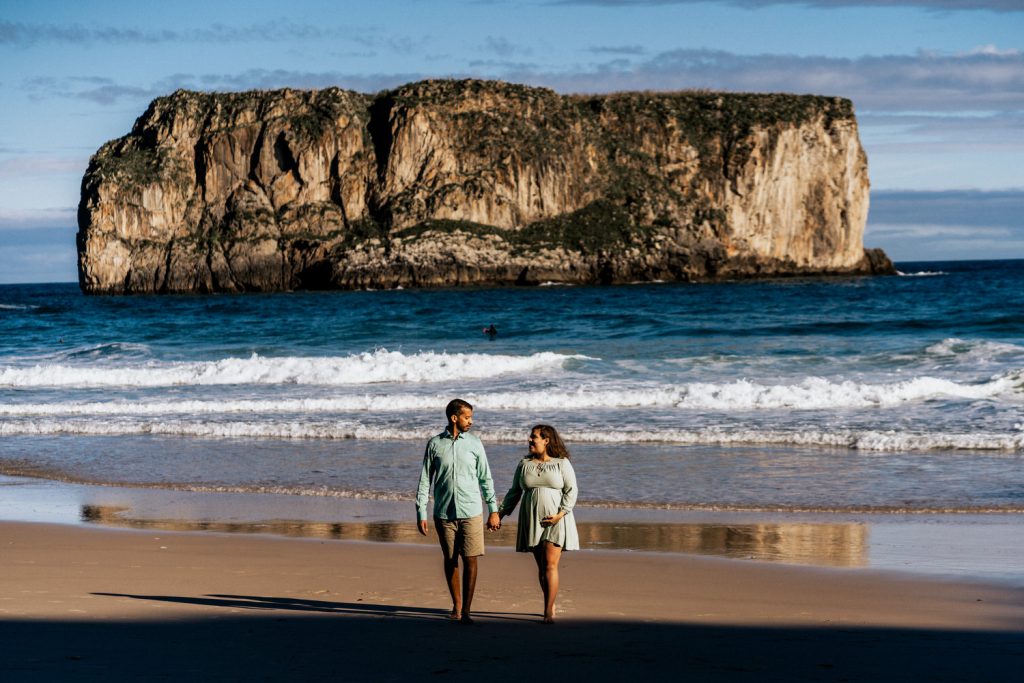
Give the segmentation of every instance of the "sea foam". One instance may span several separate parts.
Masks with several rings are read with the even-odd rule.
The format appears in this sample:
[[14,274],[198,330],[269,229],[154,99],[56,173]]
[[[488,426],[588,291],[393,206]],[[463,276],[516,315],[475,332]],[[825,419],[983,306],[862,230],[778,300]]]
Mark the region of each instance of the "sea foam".
[[254,354],[248,358],[232,358],[203,362],[152,362],[117,367],[58,363],[0,369],[0,387],[134,387],[291,384],[328,386],[385,383],[425,383],[456,376],[465,379],[481,379],[509,373],[528,373],[560,367],[567,361],[586,357],[546,352],[523,356],[427,352],[408,354],[381,349],[376,351],[339,357],[267,357]]
[[[564,429],[563,436],[568,443],[619,444],[657,443],[687,445],[824,447],[883,453],[888,452],[953,450],[1002,451],[1018,452],[1024,449],[1024,433],[959,433],[863,430],[774,430],[713,428],[688,430],[655,427],[644,431],[624,429]],[[402,428],[369,426],[351,422],[267,420],[251,421],[223,421],[114,419],[103,421],[52,420],[12,421],[0,423],[0,436],[84,435],[95,436],[136,436],[151,435],[202,438],[359,440],[378,441],[422,441],[437,432],[436,428]],[[498,428],[477,431],[485,442],[518,443],[523,440],[523,429]]]
[[[937,399],[983,400],[999,397],[1024,398],[1021,392],[1022,372],[1016,371],[996,376],[987,381],[973,384],[926,376],[890,383],[833,382],[824,378],[811,377],[794,384],[767,385],[745,380],[723,383],[693,383],[677,385],[655,385],[618,389],[584,385],[574,389],[530,389],[518,391],[464,392],[464,399],[484,410],[578,411],[583,410],[655,408],[692,411],[736,412],[785,409],[796,410],[822,410],[842,408],[882,408]],[[323,414],[327,413],[435,411],[449,400],[448,394],[387,392],[352,394],[323,398],[259,400],[176,400],[28,403],[0,403],[0,415],[20,416],[133,415],[202,415],[240,413],[263,414]],[[553,359],[529,358],[538,363],[559,362],[564,356]]]

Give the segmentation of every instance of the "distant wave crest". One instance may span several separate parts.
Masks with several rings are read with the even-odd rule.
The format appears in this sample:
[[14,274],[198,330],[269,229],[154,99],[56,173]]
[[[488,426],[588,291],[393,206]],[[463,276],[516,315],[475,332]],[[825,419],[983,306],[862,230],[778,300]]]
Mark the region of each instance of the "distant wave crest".
[[1024,354],[1024,347],[1015,344],[985,340],[967,340],[956,338],[948,338],[930,345],[925,350],[926,355],[934,357],[955,357],[963,361],[972,362],[981,361],[985,362],[995,360],[1007,356],[1016,357]]
[[[794,384],[770,385],[744,380],[722,383],[695,383],[620,389],[583,386],[576,389],[504,391],[465,394],[465,398],[478,407],[490,410],[588,410],[644,408],[733,412],[782,409],[799,410],[822,410],[840,408],[881,408],[938,398],[976,400],[1021,394],[1024,370],[1001,374],[981,383],[960,383],[952,380],[925,376],[892,383],[835,382],[821,377],[810,377]],[[155,415],[203,415],[241,413],[260,414],[316,414],[371,411],[384,412],[432,411],[449,399],[441,394],[390,392],[353,394],[327,398],[259,400],[186,400],[135,402],[131,401],[0,404],[0,415],[48,417],[86,415],[150,416]],[[533,364],[557,365],[568,357],[555,354],[538,354],[509,363],[510,356],[478,368],[480,373],[510,371],[512,367],[527,369]],[[430,378],[425,374],[416,378],[422,381]]]
[[922,271],[911,273],[905,273],[900,271],[896,271],[898,276],[907,277],[932,277],[937,276],[948,275],[948,273],[943,271]]
[[261,385],[293,384],[310,385],[353,385],[391,382],[402,383],[422,383],[456,375],[465,379],[480,379],[508,373],[526,373],[560,366],[569,360],[586,358],[548,352],[523,356],[426,352],[409,355],[382,349],[377,351],[338,357],[266,357],[255,354],[248,358],[232,358],[203,362],[150,362],[145,364],[114,367],[80,366],[63,363],[40,364],[30,367],[7,367],[0,370],[0,387],[146,387],[256,384]]
[[[655,428],[643,431],[623,430],[565,430],[563,436],[570,443],[616,444],[659,443],[689,445],[826,447],[873,452],[952,450],[1004,451],[1018,452],[1024,450],[1024,433],[923,433],[869,430],[774,430],[709,428],[692,430]],[[409,429],[369,426],[353,423],[263,420],[257,421],[199,422],[192,420],[164,420],[119,419],[103,421],[71,421],[49,420],[0,422],[0,436],[73,435],[109,436],[150,435],[208,438],[320,439],[329,440],[357,439],[375,441],[423,440],[432,435],[436,429]],[[492,442],[519,443],[522,439],[521,429],[497,429],[480,431],[481,438]]]

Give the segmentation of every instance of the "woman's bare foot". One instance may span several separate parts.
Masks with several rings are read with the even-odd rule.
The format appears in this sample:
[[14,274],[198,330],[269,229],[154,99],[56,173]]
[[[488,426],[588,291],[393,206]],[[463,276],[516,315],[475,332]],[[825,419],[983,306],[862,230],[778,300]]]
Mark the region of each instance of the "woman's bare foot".
[[461,618],[461,616],[460,612],[453,609],[450,613],[447,618],[450,620],[457,621]]
[[474,624],[475,622],[472,617],[467,613],[463,613],[460,619],[460,623],[465,624]]
[[555,623],[555,619],[553,614],[549,615],[545,614],[542,620],[543,625],[544,624],[553,624]]

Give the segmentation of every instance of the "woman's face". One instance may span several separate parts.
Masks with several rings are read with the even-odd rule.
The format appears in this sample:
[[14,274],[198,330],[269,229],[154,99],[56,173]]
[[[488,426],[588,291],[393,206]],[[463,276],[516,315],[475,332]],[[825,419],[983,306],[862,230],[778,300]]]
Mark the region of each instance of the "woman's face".
[[528,440],[529,446],[529,451],[532,456],[541,456],[546,455],[549,439],[542,437],[538,430],[533,430],[530,435]]

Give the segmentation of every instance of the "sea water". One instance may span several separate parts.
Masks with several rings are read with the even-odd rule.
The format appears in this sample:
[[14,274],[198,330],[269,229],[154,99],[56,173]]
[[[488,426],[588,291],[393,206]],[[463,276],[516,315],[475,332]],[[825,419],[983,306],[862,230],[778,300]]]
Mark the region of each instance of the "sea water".
[[203,491],[282,493],[321,497],[411,500],[426,438],[444,428],[444,406],[456,396],[476,406],[474,429],[486,443],[499,493],[507,486],[532,424],[543,422],[560,429],[576,463],[583,505],[636,509],[939,512],[1024,512],[1024,261],[898,264],[899,276],[585,287],[329,292],[195,296],[84,297],[74,284],[0,286],[0,473],[69,481]]

